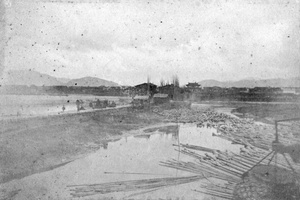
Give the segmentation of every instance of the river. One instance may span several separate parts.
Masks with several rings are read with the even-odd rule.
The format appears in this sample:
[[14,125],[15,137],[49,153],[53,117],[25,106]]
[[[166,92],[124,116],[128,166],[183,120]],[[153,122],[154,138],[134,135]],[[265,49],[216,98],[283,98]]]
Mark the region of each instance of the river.
[[[241,145],[232,145],[231,142],[211,135],[217,131],[214,128],[198,127],[194,124],[179,124],[178,129],[176,124],[168,124],[168,128],[161,129],[152,127],[152,132],[141,130],[134,131],[134,135],[109,142],[94,153],[63,166],[50,171],[32,175],[19,180],[14,180],[2,185],[7,191],[20,189],[20,191],[15,197],[16,200],[48,199],[77,199],[70,196],[71,190],[66,186],[71,185],[108,183],[119,181],[140,180],[158,178],[193,176],[195,174],[161,166],[159,162],[173,159],[183,161],[195,161],[194,159],[176,151],[178,143],[195,145],[238,153],[240,149]],[[99,194],[80,199],[88,199],[92,200],[109,198],[118,199],[126,197],[133,199],[190,199],[203,199],[207,196],[197,192],[193,192],[194,189],[199,189],[199,186],[202,181],[195,182],[167,187],[163,187],[157,190],[152,191],[146,190],[123,191],[110,193]]]
[[62,107],[65,106],[65,113],[76,112],[76,103],[75,103],[77,99],[84,101],[83,107],[87,110],[93,110],[89,106],[89,102],[97,99],[104,100],[115,101],[118,106],[123,105],[129,102],[130,98],[129,97],[103,96],[81,95],[56,96],[45,95],[0,95],[0,118],[15,117],[22,117],[59,114],[62,113]]

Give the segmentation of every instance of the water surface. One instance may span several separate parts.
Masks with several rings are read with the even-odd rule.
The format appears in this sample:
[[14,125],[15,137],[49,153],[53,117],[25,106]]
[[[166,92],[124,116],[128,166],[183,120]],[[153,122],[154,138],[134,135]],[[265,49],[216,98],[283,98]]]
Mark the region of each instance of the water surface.
[[[193,176],[195,174],[161,166],[159,162],[173,159],[183,161],[188,161],[195,162],[196,160],[188,156],[179,153],[176,149],[178,143],[195,145],[222,150],[226,150],[238,153],[241,145],[232,145],[231,142],[211,135],[216,131],[214,128],[198,127],[194,124],[180,124],[178,128],[171,128],[172,131],[161,132],[157,130],[153,132],[139,130],[137,135],[122,138],[116,141],[112,141],[107,143],[94,153],[54,170],[30,176],[17,181],[13,181],[5,185],[8,187],[22,189],[15,199],[32,199],[32,195],[41,199],[72,199],[70,195],[70,191],[67,186],[70,185],[93,184],[107,183],[121,181],[148,179],[157,178],[172,177]],[[193,190],[199,190],[200,181],[168,187],[153,191],[126,191],[95,195],[82,199],[100,199],[106,197],[118,199],[125,197],[129,197],[133,199],[145,199],[149,198],[156,199],[162,198],[181,199],[202,199],[206,196],[197,192],[193,192]],[[44,192],[41,193],[39,188],[43,188]]]
[[77,110],[76,104],[76,100],[83,100],[83,107],[88,110],[93,110],[89,106],[89,102],[98,99],[102,100],[115,101],[117,105],[121,105],[124,103],[129,102],[129,97],[107,96],[80,95],[57,96],[45,95],[0,95],[0,117],[22,116],[24,117],[28,116],[51,115],[55,114],[62,113],[62,106],[66,107],[64,112],[73,112]]

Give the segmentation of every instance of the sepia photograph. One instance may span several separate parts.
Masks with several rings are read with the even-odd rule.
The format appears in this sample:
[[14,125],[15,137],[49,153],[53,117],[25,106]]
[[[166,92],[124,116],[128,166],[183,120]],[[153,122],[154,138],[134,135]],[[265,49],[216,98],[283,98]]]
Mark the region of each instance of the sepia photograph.
[[0,0],[0,200],[300,200],[300,0]]

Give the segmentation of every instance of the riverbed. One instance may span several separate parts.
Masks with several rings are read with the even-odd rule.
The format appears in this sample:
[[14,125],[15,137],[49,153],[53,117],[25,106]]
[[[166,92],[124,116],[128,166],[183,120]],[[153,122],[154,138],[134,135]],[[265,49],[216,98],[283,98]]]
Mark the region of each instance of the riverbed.
[[[69,185],[94,184],[107,183],[119,181],[139,180],[159,178],[176,177],[194,176],[195,174],[165,167],[160,165],[160,162],[173,159],[183,161],[196,161],[189,157],[181,154],[176,150],[179,143],[185,144],[196,145],[224,151],[227,150],[233,152],[238,153],[240,149],[241,145],[232,145],[231,142],[212,135],[216,133],[216,129],[204,127],[200,128],[193,124],[168,124],[169,129],[150,127],[155,131],[149,132],[147,128],[141,129],[128,134],[133,136],[124,137],[116,141],[109,142],[94,153],[82,158],[50,171],[32,175],[19,180],[14,180],[0,186],[7,191],[19,191],[15,196],[15,200],[50,199],[76,199],[71,196]],[[106,199],[104,198],[120,199],[126,197],[133,199],[160,199],[204,199],[205,195],[192,191],[198,189],[201,181],[188,183],[167,187],[163,187],[154,191],[143,190],[127,191],[92,195],[81,199]]]

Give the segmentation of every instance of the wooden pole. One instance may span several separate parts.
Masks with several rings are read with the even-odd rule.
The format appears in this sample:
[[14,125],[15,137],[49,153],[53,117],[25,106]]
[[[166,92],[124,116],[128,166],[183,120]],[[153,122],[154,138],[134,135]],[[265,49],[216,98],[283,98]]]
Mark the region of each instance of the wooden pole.
[[277,142],[279,142],[278,133],[278,123],[279,122],[275,121],[275,142],[279,143]]

